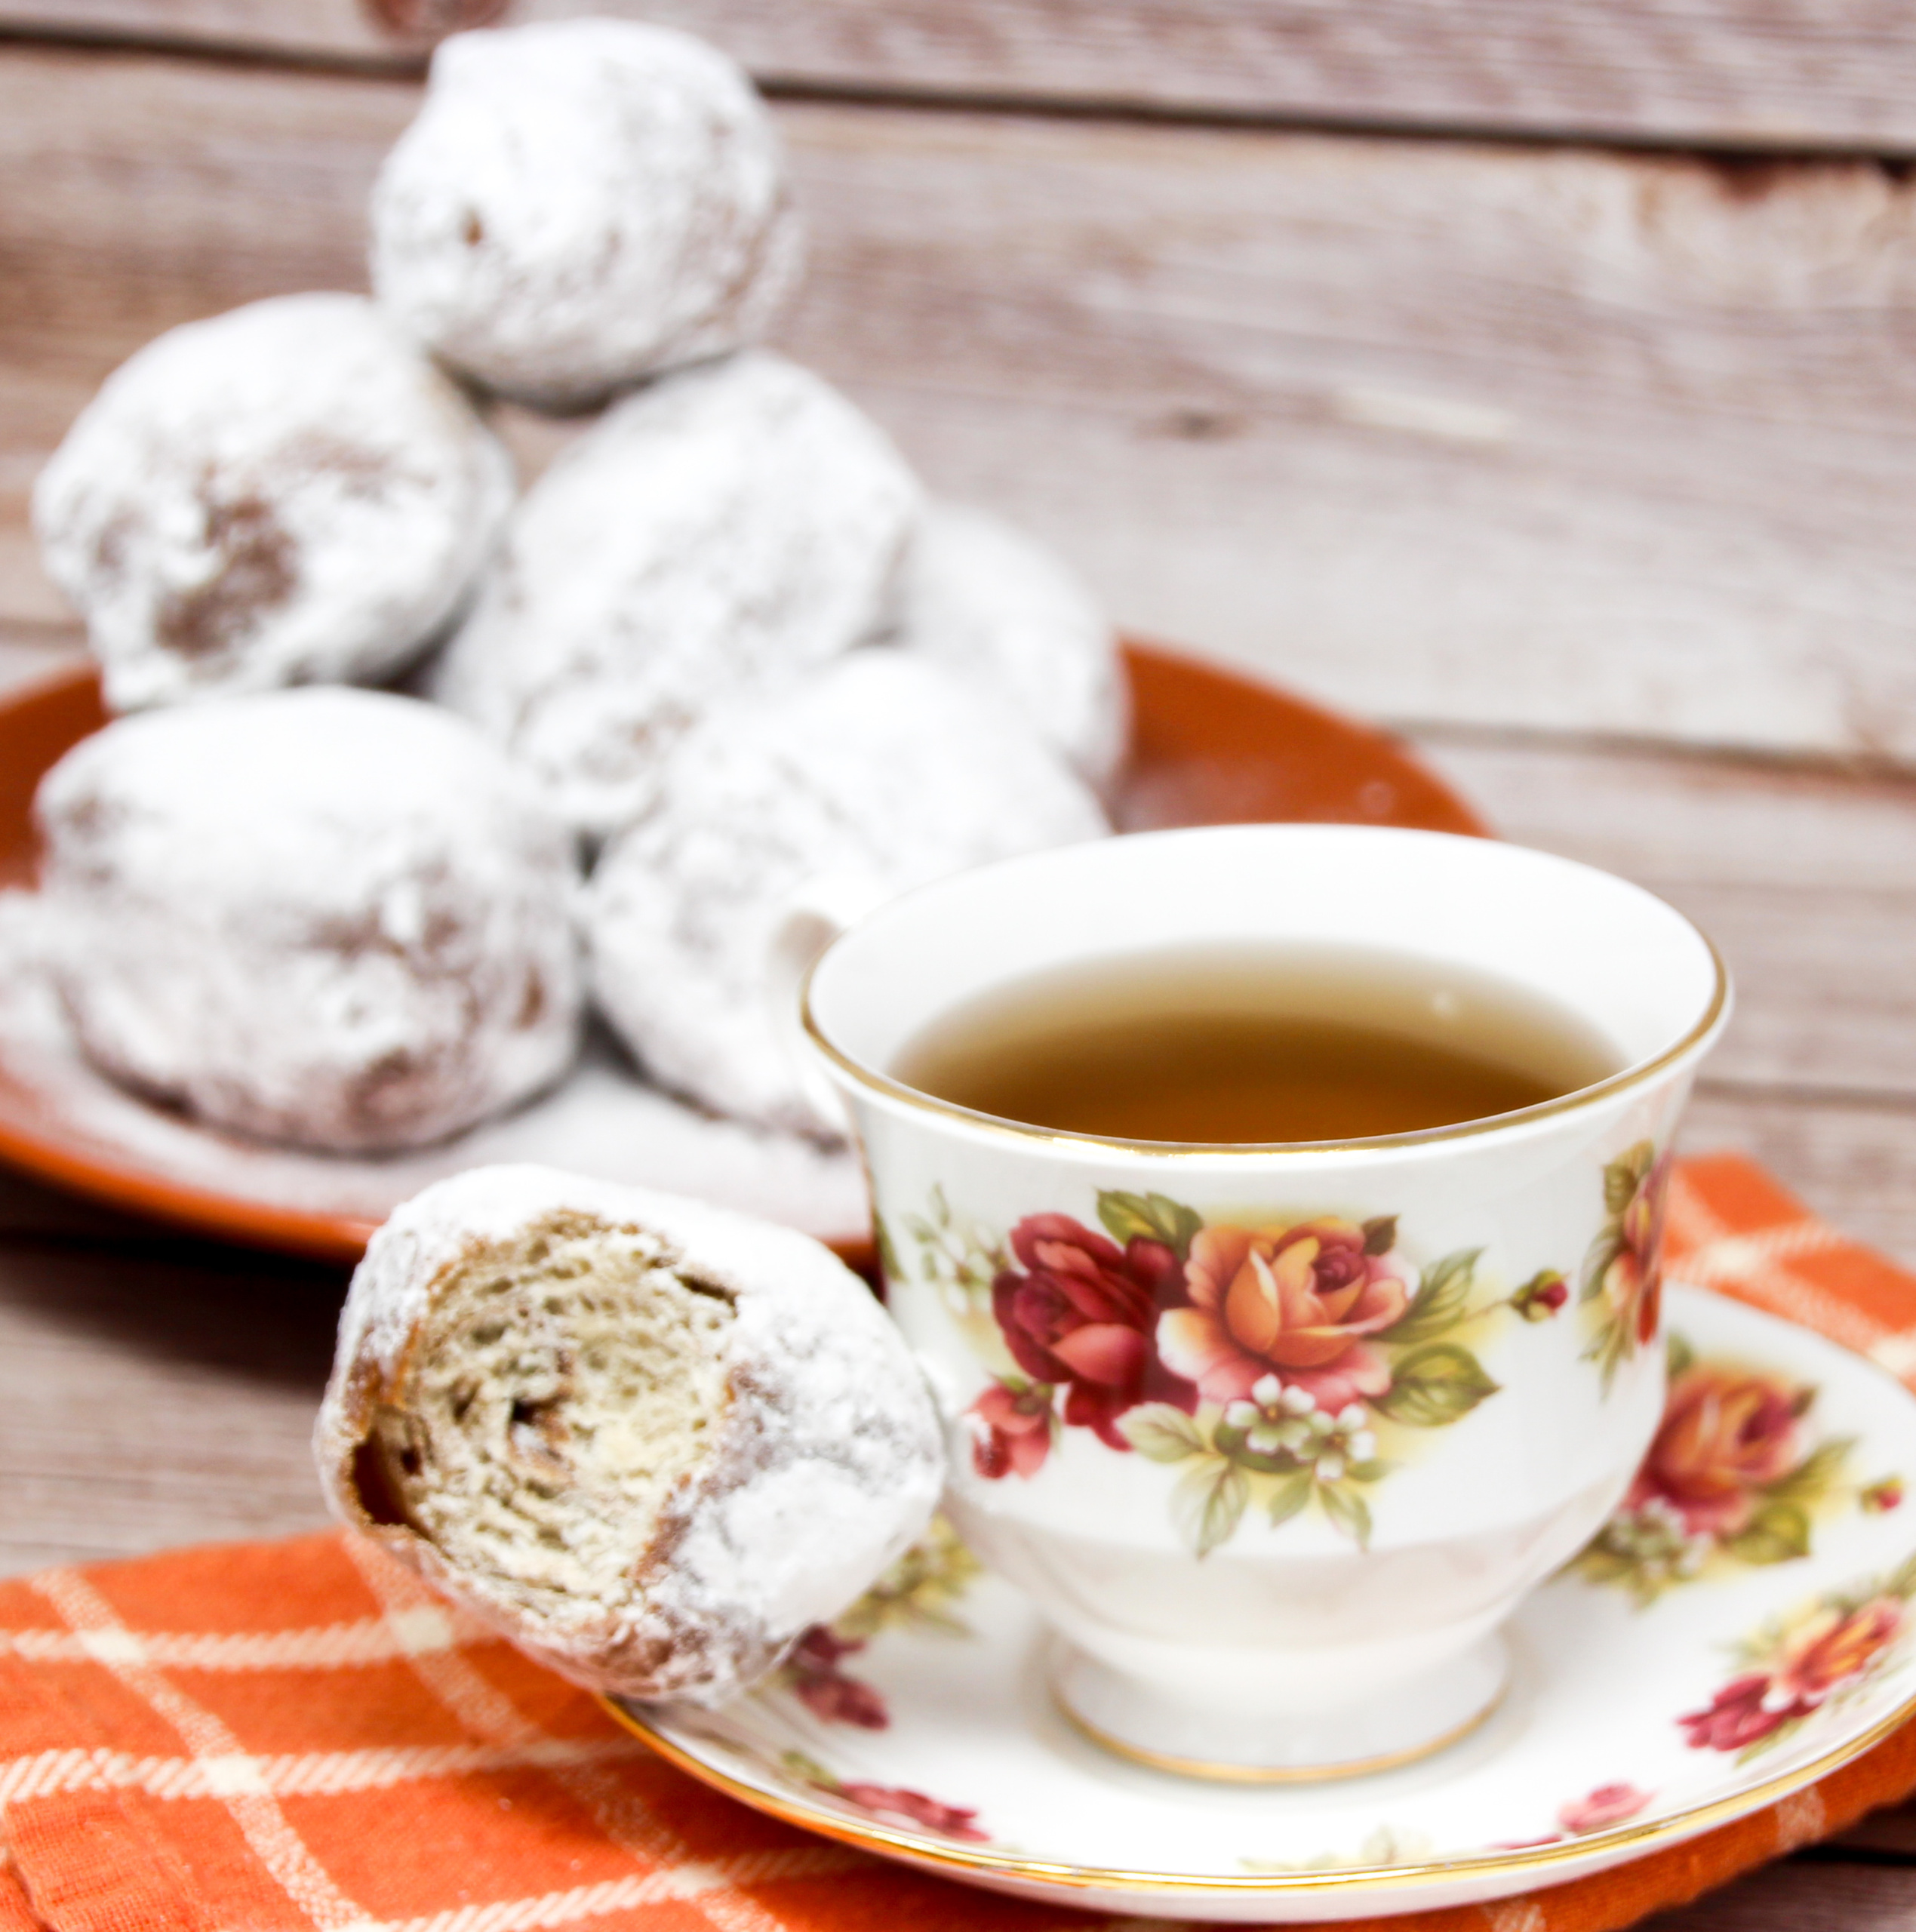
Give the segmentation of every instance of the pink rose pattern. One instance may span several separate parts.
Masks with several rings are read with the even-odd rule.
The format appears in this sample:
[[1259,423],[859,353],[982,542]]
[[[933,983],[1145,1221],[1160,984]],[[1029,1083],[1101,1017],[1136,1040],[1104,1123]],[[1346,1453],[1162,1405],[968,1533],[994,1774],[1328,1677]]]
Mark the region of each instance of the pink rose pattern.
[[1638,1816],[1652,1801],[1653,1795],[1625,1782],[1599,1786],[1581,1799],[1570,1801],[1560,1808],[1557,1820],[1564,1835],[1577,1836],[1607,1829]]
[[1419,1271],[1398,1250],[1394,1217],[1357,1223],[1330,1215],[1259,1226],[1214,1223],[1166,1196],[1109,1192],[1099,1196],[1099,1232],[1063,1214],[1028,1216],[1012,1229],[990,1284],[990,1314],[1018,1372],[999,1377],[970,1407],[973,1469],[988,1480],[1038,1477],[1063,1429],[1087,1428],[1109,1449],[1186,1465],[1172,1505],[1198,1555],[1227,1540],[1253,1500],[1278,1524],[1309,1506],[1361,1543],[1370,1528],[1364,1487],[1382,1477],[1376,1432],[1380,1422],[1422,1429],[1453,1423],[1497,1389],[1459,1332],[1501,1310],[1535,1323],[1555,1317],[1570,1294],[1561,1273],[1546,1269],[1501,1300],[1478,1297],[1475,1251],[1448,1255]]
[[1502,1844],[1498,1849],[1515,1851],[1564,1842],[1567,1839],[1610,1829],[1635,1817],[1653,1801],[1654,1794],[1624,1781],[1599,1786],[1582,1798],[1564,1803],[1557,1813],[1557,1829],[1532,1838]]
[[866,1811],[881,1822],[921,1828],[957,1841],[989,1843],[989,1835],[976,1826],[976,1809],[948,1804],[908,1788],[884,1786],[862,1781],[838,1785],[835,1794],[844,1801]]

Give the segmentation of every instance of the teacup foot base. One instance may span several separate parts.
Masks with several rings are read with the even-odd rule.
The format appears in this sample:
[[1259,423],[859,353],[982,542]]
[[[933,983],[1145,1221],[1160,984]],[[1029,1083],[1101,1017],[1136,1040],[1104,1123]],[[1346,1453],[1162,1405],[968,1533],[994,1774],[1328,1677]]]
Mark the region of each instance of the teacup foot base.
[[1170,1700],[1081,1652],[1060,1647],[1050,1672],[1053,1696],[1063,1716],[1089,1740],[1120,1758],[1185,1777],[1237,1783],[1296,1783],[1352,1778],[1400,1768],[1444,1750],[1475,1731],[1499,1708],[1509,1683],[1509,1661],[1502,1638],[1493,1634],[1429,1678],[1396,1687],[1385,1697],[1335,1711],[1209,1711]]

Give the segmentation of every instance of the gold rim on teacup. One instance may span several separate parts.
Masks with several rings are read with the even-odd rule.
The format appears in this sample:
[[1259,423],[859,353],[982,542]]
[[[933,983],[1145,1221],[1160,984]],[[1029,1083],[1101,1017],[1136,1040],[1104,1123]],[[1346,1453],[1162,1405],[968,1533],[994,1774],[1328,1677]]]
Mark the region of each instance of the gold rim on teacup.
[[1157,1161],[1241,1159],[1267,1162],[1275,1155],[1389,1149],[1459,1140],[1516,1128],[1602,1103],[1654,1079],[1708,1038],[1723,1017],[1730,996],[1730,978],[1721,955],[1708,935],[1668,900],[1642,889],[1685,924],[1707,950],[1715,977],[1711,996],[1703,1014],[1677,1041],[1656,1056],[1572,1093],[1507,1113],[1435,1128],[1360,1139],[1263,1143],[1215,1143],[1155,1141],[1062,1132],[978,1112],[923,1092],[846,1054],[827,1036],[815,1017],[811,997],[813,983],[826,958],[823,953],[804,972],[798,987],[798,1019],[810,1044],[849,1078],[874,1094],[909,1108],[958,1122],[971,1129],[1060,1149],[1113,1149]]

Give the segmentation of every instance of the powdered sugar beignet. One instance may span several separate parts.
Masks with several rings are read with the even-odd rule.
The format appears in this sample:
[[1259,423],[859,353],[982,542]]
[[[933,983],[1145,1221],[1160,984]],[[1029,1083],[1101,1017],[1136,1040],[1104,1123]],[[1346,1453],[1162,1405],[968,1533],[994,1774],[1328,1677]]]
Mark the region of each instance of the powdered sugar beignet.
[[600,1006],[653,1077],[719,1111],[799,1131],[820,1132],[767,1008],[767,964],[773,931],[797,891],[818,877],[860,881],[888,894],[980,863],[1103,835],[1109,828],[1095,796],[1001,703],[930,664],[881,647],[853,652],[788,692],[718,712],[679,743],[663,770],[657,802],[604,854],[587,891],[586,924],[593,986]]
[[322,1481],[337,1512],[558,1670],[594,1689],[718,1704],[761,1677],[807,1626],[841,1613],[921,1531],[943,1484],[944,1454],[933,1404],[903,1339],[862,1282],[823,1247],[793,1232],[672,1197],[529,1167],[478,1168],[416,1195],[377,1232],[352,1283],[315,1443]]
[[380,302],[444,361],[490,389],[541,407],[576,409],[674,366],[731,351],[758,339],[797,278],[801,251],[777,135],[744,72],[714,47],[669,29],[609,19],[580,19],[453,35],[435,51],[424,106],[383,165],[371,201],[373,281]]
[[472,616],[426,674],[427,694],[472,720],[536,774],[559,809],[585,832],[603,836],[642,808],[672,739],[727,698],[787,681],[855,645],[881,620],[896,561],[919,505],[918,486],[883,434],[826,383],[780,357],[756,352],[663,379],[619,404],[560,458],[522,501]]
[[925,510],[901,571],[896,643],[991,690],[1101,792],[1110,786],[1124,756],[1130,724],[1127,687],[1113,627],[1084,586],[1050,552],[994,515],[961,505],[934,502]]
[[437,1141],[503,1110],[556,1079],[575,1055],[583,998],[573,915],[577,885],[574,843],[524,776],[466,724],[417,701],[358,690],[313,688],[149,712],[114,723],[71,750],[43,780],[35,804],[44,844],[42,888],[55,981],[84,1051],[110,1075],[209,1123],[263,1139],[338,1152],[379,1152]]
[[497,537],[513,497],[510,460],[458,387],[363,297],[321,293],[276,298],[168,331],[116,371],[78,419],[36,483],[33,517],[47,570],[84,615],[110,705],[119,710],[307,682],[372,682],[400,670],[455,617]]

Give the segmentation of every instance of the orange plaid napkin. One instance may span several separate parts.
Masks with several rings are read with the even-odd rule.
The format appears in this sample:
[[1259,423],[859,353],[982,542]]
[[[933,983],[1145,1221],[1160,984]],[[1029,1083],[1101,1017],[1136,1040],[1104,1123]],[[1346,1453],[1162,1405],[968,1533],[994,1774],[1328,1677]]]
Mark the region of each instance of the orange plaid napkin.
[[[1020,1903],[906,1871],[761,1817],[678,1774],[614,1725],[589,1697],[518,1657],[363,1544],[332,1534],[191,1551],[0,1585],[0,1932],[520,1932],[575,1925],[589,1932],[884,1932],[1087,1927],[1081,1913]],[[1681,1165],[1670,1204],[1671,1271],[1819,1329],[1907,1375],[1916,1373],[1916,1278],[1833,1233],[1745,1160],[1721,1155]],[[1916,1724],[1848,1767],[1770,1810],[1619,1869],[1496,1905],[1410,1915],[1373,1924],[1413,1932],[1604,1932],[1685,1900],[1916,1790]]]

